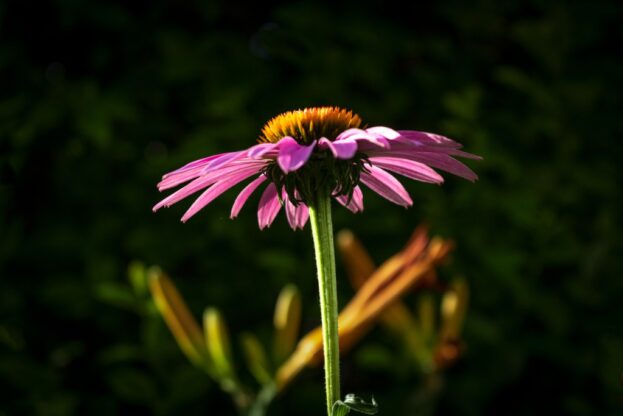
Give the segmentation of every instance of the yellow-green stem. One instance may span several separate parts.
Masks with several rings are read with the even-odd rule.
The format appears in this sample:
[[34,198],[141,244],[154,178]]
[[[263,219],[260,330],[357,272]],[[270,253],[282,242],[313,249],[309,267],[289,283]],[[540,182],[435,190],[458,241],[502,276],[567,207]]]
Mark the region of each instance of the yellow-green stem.
[[330,416],[333,404],[340,399],[339,339],[338,334],[338,311],[333,233],[331,209],[331,197],[329,192],[319,192],[316,199],[309,209],[315,253],[320,297],[320,305],[322,326],[324,359],[327,411]]

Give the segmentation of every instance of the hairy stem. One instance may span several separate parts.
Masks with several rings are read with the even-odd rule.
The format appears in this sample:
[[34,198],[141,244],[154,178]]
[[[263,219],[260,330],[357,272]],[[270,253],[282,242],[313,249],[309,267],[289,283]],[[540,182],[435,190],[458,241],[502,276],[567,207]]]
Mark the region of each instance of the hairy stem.
[[315,253],[320,297],[320,304],[322,327],[326,391],[327,411],[330,416],[333,404],[340,399],[339,339],[338,334],[338,309],[336,283],[335,258],[331,209],[331,197],[329,192],[319,192],[314,203],[309,209]]

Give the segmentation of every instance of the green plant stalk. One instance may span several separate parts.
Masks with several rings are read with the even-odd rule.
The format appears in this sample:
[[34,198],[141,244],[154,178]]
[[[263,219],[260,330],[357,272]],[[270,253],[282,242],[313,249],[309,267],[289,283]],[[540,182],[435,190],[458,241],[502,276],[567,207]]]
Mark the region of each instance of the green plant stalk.
[[328,416],[331,415],[333,404],[340,399],[339,337],[338,332],[338,311],[333,230],[331,210],[331,197],[329,191],[320,192],[317,196],[314,204],[310,206],[309,210],[316,260],[318,282],[319,286],[324,358],[326,396]]

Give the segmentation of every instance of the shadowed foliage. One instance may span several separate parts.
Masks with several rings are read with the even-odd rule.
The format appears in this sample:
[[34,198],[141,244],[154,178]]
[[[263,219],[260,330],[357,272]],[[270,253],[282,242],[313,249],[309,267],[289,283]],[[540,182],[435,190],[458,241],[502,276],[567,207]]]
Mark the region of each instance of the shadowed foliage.
[[[130,2],[58,0],[0,2],[0,391],[0,415],[234,414],[229,399],[183,356],[161,319],[148,308],[146,287],[126,277],[132,259],[159,265],[171,274],[196,317],[207,304],[225,313],[232,333],[263,327],[267,338],[275,298],[288,281],[299,286],[304,303],[302,331],[318,325],[317,292],[309,228],[293,233],[282,214],[268,231],[259,232],[254,207],[248,206],[234,222],[227,219],[235,191],[226,194],[184,225],[178,223],[187,203],[153,215],[150,209],[160,198],[155,186],[162,174],[201,156],[245,148],[256,143],[265,122],[283,111],[309,106],[336,105],[354,110],[368,124],[437,132],[456,139],[485,160],[471,165],[481,177],[476,185],[447,175],[443,187],[404,181],[416,204],[408,211],[366,192],[364,213],[355,215],[335,206],[335,229],[348,227],[356,233],[378,264],[399,250],[415,226],[425,220],[432,231],[456,242],[452,261],[439,278],[447,282],[458,273],[470,284],[470,304],[464,328],[465,355],[438,380],[416,376],[382,330],[375,330],[342,361],[343,391],[376,398],[382,414],[521,415],[616,415],[623,405],[623,331],[619,314],[623,290],[621,178],[623,62],[621,57],[623,5],[617,1],[451,1],[418,3],[345,2],[338,5],[307,1],[284,4],[224,2]],[[323,405],[322,373],[307,371],[271,408],[271,415],[317,415]],[[344,301],[353,293],[338,264],[338,288]]]

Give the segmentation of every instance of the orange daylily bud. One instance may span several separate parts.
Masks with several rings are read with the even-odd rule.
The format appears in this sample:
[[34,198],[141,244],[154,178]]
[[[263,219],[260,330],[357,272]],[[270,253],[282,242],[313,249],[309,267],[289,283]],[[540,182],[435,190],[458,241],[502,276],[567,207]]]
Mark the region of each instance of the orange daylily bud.
[[148,270],[149,282],[149,287],[156,306],[175,338],[180,348],[189,359],[195,364],[201,367],[210,365],[204,340],[202,331],[197,323],[174,285],[168,277],[158,267],[153,267]]

